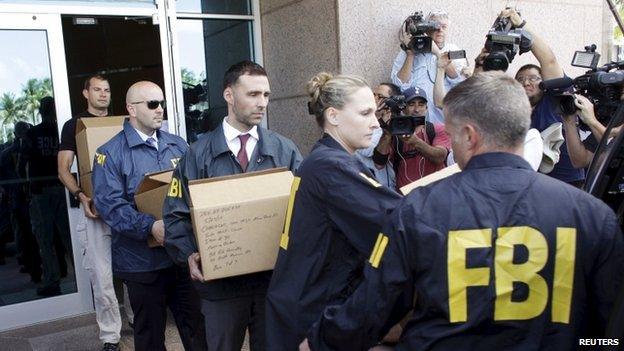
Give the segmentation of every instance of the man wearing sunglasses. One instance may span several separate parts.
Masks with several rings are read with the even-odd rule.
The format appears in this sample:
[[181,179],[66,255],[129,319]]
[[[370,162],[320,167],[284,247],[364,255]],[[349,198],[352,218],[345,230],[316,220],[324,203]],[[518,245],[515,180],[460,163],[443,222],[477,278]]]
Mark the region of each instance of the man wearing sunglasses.
[[205,282],[202,275],[200,258],[191,222],[188,184],[190,180],[230,175],[282,167],[295,171],[303,158],[292,141],[259,125],[266,112],[270,93],[270,87],[266,72],[262,66],[250,61],[242,61],[230,67],[225,73],[223,96],[228,106],[228,114],[216,129],[204,135],[194,144],[180,161],[174,173],[171,190],[165,201],[163,212],[166,230],[165,246],[170,254],[180,264],[189,266],[192,279],[196,281],[195,286],[201,296],[201,311],[205,319],[208,350],[231,351],[240,351],[245,337],[245,331],[249,329],[250,350],[265,350],[265,298],[271,276],[271,271],[248,274]]
[[[165,103],[162,90],[152,82],[142,81],[131,85],[126,96],[126,107],[130,117],[118,134],[97,150],[93,168],[94,200],[95,206],[101,217],[112,229],[112,256],[113,274],[126,283],[132,308],[135,313],[134,324],[134,345],[136,350],[165,350],[166,308],[172,310],[185,350],[206,350],[203,330],[203,321],[199,312],[199,299],[191,284],[188,268],[176,265],[162,246],[164,239],[164,223],[151,215],[139,212],[134,203],[134,195],[145,174],[173,168],[188,148],[186,142],[179,137],[160,130],[163,121]],[[154,240],[159,246],[149,247],[148,240]]]

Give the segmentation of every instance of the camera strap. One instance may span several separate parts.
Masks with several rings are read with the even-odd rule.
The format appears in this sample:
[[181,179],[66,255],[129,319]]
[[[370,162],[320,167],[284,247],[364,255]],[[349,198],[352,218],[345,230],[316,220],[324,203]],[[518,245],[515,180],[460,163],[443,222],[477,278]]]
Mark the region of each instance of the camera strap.
[[[394,152],[402,155],[404,159],[415,157],[419,154],[410,152],[406,153],[403,151],[404,145],[403,141],[397,137],[394,146],[395,147]],[[436,135],[435,128],[432,122],[425,121],[425,130],[427,141],[426,139],[427,144],[432,145],[434,139]],[[395,157],[392,163],[395,174],[398,174],[399,170],[400,159],[398,159]]]

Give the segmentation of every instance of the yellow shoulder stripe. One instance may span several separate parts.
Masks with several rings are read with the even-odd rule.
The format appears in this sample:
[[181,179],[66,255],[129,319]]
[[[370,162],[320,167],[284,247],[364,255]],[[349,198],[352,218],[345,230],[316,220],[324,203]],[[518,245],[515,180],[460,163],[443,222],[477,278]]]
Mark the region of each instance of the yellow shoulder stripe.
[[378,268],[379,265],[384,253],[388,243],[389,238],[382,233],[379,233],[377,240],[370,257],[369,262],[374,268]]
[[296,194],[298,190],[300,184],[301,178],[299,177],[294,177],[293,182],[291,186],[291,190],[288,204],[285,222],[284,231],[281,236],[280,241],[280,247],[286,251],[288,247],[289,237],[289,233],[291,221]]
[[381,184],[374,179],[361,172],[358,174],[365,179],[368,182],[375,187],[381,187]]

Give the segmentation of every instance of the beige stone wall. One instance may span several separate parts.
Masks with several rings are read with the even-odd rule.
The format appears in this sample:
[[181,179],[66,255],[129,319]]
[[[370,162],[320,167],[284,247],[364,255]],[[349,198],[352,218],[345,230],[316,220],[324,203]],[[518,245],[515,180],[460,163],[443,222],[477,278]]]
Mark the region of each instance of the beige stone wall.
[[[465,49],[471,64],[483,45],[486,34],[497,15],[507,2],[498,0],[481,0],[461,1],[455,0],[415,1],[403,0],[385,1],[363,0],[338,0],[340,31],[340,56],[342,71],[366,76],[372,85],[389,80],[392,63],[398,51],[397,32],[403,20],[417,9],[427,13],[432,10],[439,9],[447,11],[451,17],[450,41]],[[582,69],[574,68],[569,65],[575,50],[580,50],[589,43],[596,43],[599,51],[603,50],[603,0],[524,0],[516,2],[523,16],[549,43],[568,74],[574,76],[583,73]],[[537,62],[530,52],[517,57],[510,67],[509,72],[514,73],[521,65],[531,62]]]
[[268,120],[269,128],[290,138],[298,144],[302,153],[308,154],[313,144],[322,134],[313,117],[307,114],[307,96],[305,92],[305,84],[314,74],[322,70],[333,72],[339,72],[337,6],[335,0],[301,0],[297,1],[275,0],[261,0],[262,34],[264,65],[268,72],[272,91],[268,112]]
[[[389,80],[392,63],[398,51],[398,29],[405,17],[417,10],[421,10],[426,13],[434,9],[444,9],[451,15],[450,40],[465,49],[471,64],[482,46],[487,32],[498,13],[505,5],[507,1],[495,0],[477,0],[469,1],[447,0],[428,0],[424,1],[396,0],[385,1],[373,0],[261,0],[263,55],[265,65],[269,73],[273,93],[269,109],[269,127],[293,139],[306,155],[321,133],[306,108],[305,82],[315,73],[322,70],[363,75],[373,85]],[[568,66],[574,51],[579,50],[589,43],[596,43],[605,58],[608,45],[610,13],[604,10],[603,0],[519,0],[519,7],[524,17],[548,41],[570,77],[581,74],[584,70]],[[509,70],[513,73],[523,64],[536,61],[530,52],[516,57]]]

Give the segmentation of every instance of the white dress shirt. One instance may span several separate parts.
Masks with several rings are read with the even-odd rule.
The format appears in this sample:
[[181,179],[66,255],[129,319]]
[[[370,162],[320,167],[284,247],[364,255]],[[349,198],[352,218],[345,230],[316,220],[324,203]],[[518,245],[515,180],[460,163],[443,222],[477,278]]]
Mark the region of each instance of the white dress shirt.
[[135,128],[134,129],[138,134],[143,141],[147,143],[147,139],[149,138],[153,138],[155,141],[155,146],[157,150],[158,148],[158,139],[156,131],[155,130],[151,136],[149,136],[143,133],[139,130]]
[[240,140],[237,136],[249,133],[250,137],[246,143],[246,149],[248,160],[250,160],[255,147],[259,139],[259,135],[258,133],[257,126],[253,126],[250,130],[244,133],[231,126],[227,121],[228,117],[223,118],[223,128],[224,134],[228,147],[235,156],[237,156],[241,146]]

